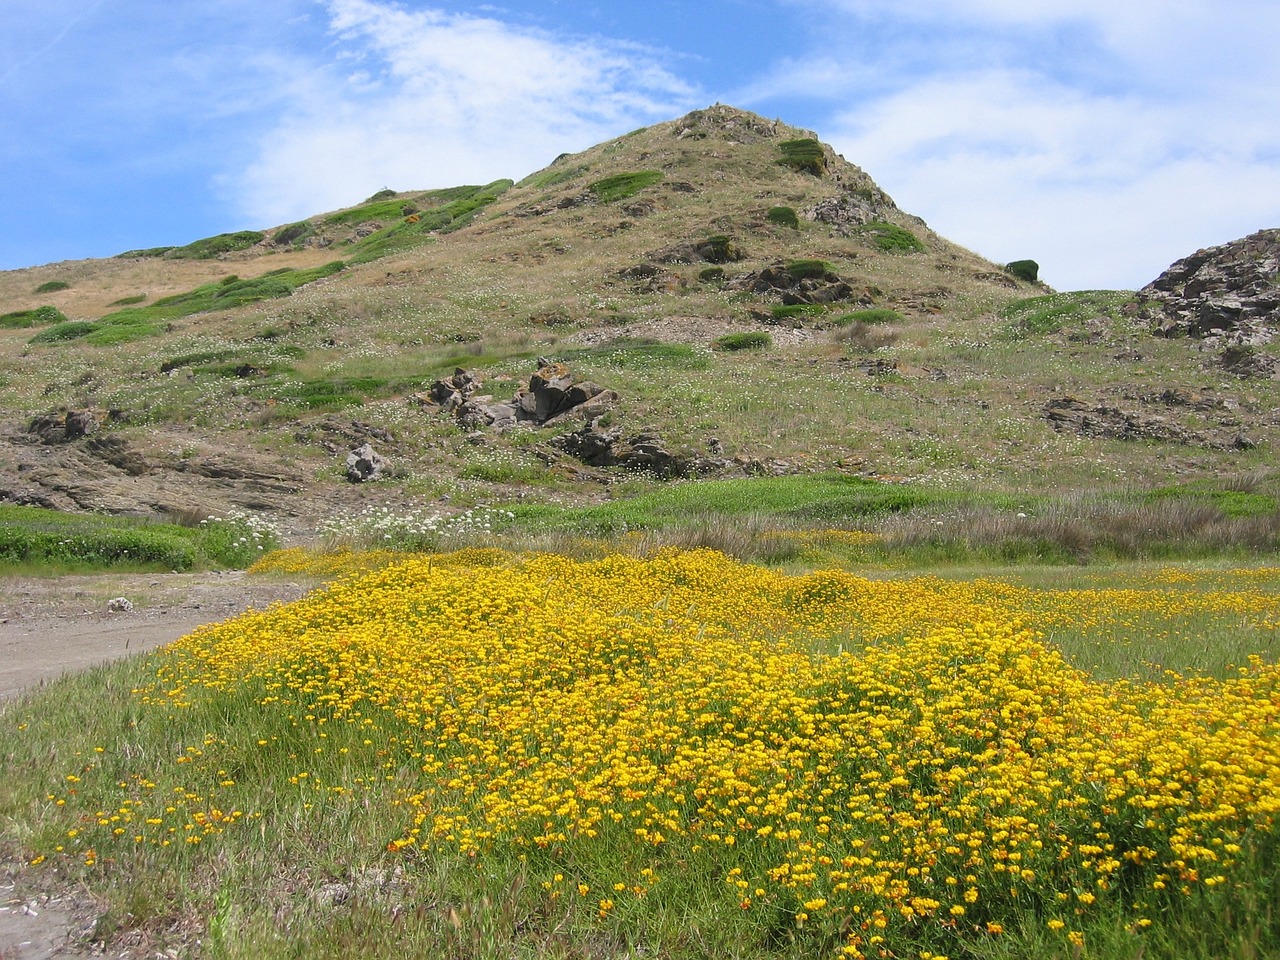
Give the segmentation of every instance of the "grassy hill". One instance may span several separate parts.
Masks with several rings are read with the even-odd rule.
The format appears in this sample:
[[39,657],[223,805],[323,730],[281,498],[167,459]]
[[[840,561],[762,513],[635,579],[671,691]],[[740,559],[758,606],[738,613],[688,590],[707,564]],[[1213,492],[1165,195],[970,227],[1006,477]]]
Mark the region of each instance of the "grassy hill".
[[[833,471],[942,489],[1046,493],[1155,487],[1256,473],[1268,466],[1277,431],[1275,381],[1239,379],[1211,367],[1189,341],[1155,338],[1131,291],[1055,293],[940,237],[809,132],[720,105],[566,156],[522,181],[377,195],[354,207],[291,224],[93,261],[55,264],[1,274],[0,326],[0,407],[6,411],[0,455],[0,498],[59,509],[138,513],[222,512],[235,508],[295,516],[304,526],[349,504],[449,498],[456,505],[533,500],[590,502],[637,481],[622,468],[591,468],[555,452],[549,441],[582,425],[581,418],[469,437],[449,416],[411,400],[460,366],[482,378],[481,393],[509,399],[546,358],[618,394],[603,422],[626,436],[643,434],[690,458],[712,446],[753,469],[798,474]],[[358,489],[344,480],[344,456],[367,439],[393,464],[387,479]],[[70,411],[97,411],[102,431],[70,442],[41,442],[29,428]],[[785,272],[813,274],[829,304],[759,280]],[[1050,414],[1054,404],[1101,413],[1101,428]]]

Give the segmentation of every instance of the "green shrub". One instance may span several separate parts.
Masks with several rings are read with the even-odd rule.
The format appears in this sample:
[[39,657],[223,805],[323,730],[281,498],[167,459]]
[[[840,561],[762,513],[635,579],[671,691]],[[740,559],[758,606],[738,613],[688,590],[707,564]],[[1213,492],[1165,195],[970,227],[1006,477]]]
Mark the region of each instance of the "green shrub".
[[267,235],[258,231],[240,231],[232,233],[226,233],[199,240],[187,245],[170,249],[164,256],[175,259],[212,259],[222,254],[246,249],[260,243]]
[[130,306],[145,302],[148,296],[144,294],[138,294],[125,297],[111,303],[110,306]]
[[1031,283],[1038,282],[1038,275],[1039,265],[1035,260],[1026,259],[1010,262],[1004,267],[1005,271],[1016,278]]
[[68,322],[68,318],[54,306],[47,305],[29,310],[12,312],[0,315],[0,329],[24,329],[39,326]]
[[803,259],[789,262],[786,267],[787,272],[796,280],[811,279],[821,279],[833,273],[833,265],[824,260],[816,259]]
[[371,203],[393,198],[397,196],[397,191],[387,188],[383,188],[372,195],[364,202]]
[[116,255],[116,258],[157,258],[166,256],[169,252],[178,248],[171,246],[162,246],[158,247],[131,250]]
[[99,329],[99,324],[91,321],[69,321],[59,323],[43,331],[32,338],[28,343],[35,344],[47,344],[63,342],[87,337]]
[[739,261],[743,258],[743,251],[726,235],[712,235],[698,245],[698,252],[701,257],[708,262],[720,264]]
[[903,316],[895,310],[886,308],[869,308],[844,314],[832,320],[832,326],[842,327],[857,323],[872,325],[890,323],[895,323],[903,321]]
[[725,272],[723,268],[718,266],[714,266],[702,270],[698,275],[699,282],[719,285],[725,281]]
[[766,215],[766,220],[775,225],[799,229],[799,220],[795,210],[787,206],[776,206],[769,209]]
[[34,291],[35,294],[40,294],[60,291],[70,288],[71,284],[62,280],[52,280],[38,286]]
[[771,314],[776,319],[789,319],[803,317],[819,316],[826,312],[825,306],[818,304],[795,304],[793,305],[776,305],[771,308]]
[[901,253],[922,252],[926,249],[924,245],[910,230],[885,222],[874,222],[866,225],[865,230],[871,236],[873,244],[881,251],[892,253]]
[[579,166],[563,169],[554,169],[554,164],[553,167],[531,175],[520,182],[520,186],[526,186],[538,189],[545,189],[580,177],[588,168],[584,166]]
[[663,173],[651,170],[619,174],[599,180],[589,185],[588,189],[603,203],[610,203],[631,197],[642,190],[663,180]]
[[304,220],[281,228],[271,237],[272,244],[278,246],[286,246],[293,245],[314,234],[315,230],[314,225],[309,221]]
[[731,333],[717,338],[714,342],[714,346],[718,349],[730,352],[759,349],[764,349],[772,346],[772,337],[767,332],[757,331]]
[[799,171],[820,177],[826,174],[828,168],[825,153],[820,142],[811,137],[782,142],[778,145],[782,155],[778,163]]

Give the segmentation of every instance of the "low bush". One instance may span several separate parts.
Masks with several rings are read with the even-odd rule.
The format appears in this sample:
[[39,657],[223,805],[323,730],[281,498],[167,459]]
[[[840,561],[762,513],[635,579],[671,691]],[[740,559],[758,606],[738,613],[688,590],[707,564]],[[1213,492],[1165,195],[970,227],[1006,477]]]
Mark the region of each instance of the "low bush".
[[110,306],[133,306],[145,302],[148,296],[144,294],[138,294],[124,297],[111,303]]
[[0,316],[0,329],[25,329],[35,327],[68,322],[68,318],[54,306],[47,305],[32,309],[7,313]]
[[531,175],[520,182],[520,186],[528,186],[537,189],[544,189],[570,181],[579,177],[588,170],[587,166],[578,166],[561,169],[557,168],[553,167]]
[[725,281],[725,273],[724,268],[717,266],[704,269],[697,275],[700,282],[719,285]]
[[822,316],[826,311],[825,306],[818,304],[795,304],[793,305],[776,305],[771,308],[772,317],[778,320]]
[[759,331],[749,331],[727,334],[716,339],[713,344],[717,349],[730,352],[759,349],[764,349],[772,346],[772,337],[767,332]]
[[387,188],[383,188],[371,195],[365,202],[372,203],[393,198],[397,196],[397,191]]
[[53,344],[87,337],[99,328],[99,324],[89,321],[67,321],[52,326],[33,337],[28,343],[35,344]]
[[309,221],[304,220],[281,228],[272,235],[271,244],[278,246],[288,246],[295,245],[315,233],[314,225]]
[[870,237],[873,245],[882,252],[897,253],[923,252],[926,246],[909,230],[887,222],[873,222],[865,226],[864,230]]
[[38,286],[34,291],[35,294],[41,294],[59,291],[69,289],[71,284],[62,280],[52,280]]
[[833,274],[833,267],[831,263],[820,259],[799,259],[787,264],[786,269],[793,279],[797,280],[810,279],[821,279]]
[[782,142],[778,146],[782,156],[778,161],[779,164],[787,166],[798,171],[821,177],[828,171],[825,152],[820,142],[810,137]]
[[664,178],[660,171],[650,170],[617,174],[591,183],[587,188],[601,203],[613,203],[633,196],[642,190],[659,182]]
[[1010,262],[1004,267],[1005,271],[1016,278],[1031,283],[1038,282],[1038,275],[1039,265],[1035,260],[1026,259]]
[[116,255],[116,258],[124,259],[137,258],[156,258],[163,257],[177,248],[171,245],[156,247],[130,250]]
[[780,226],[789,227],[795,229],[799,229],[799,220],[795,210],[787,206],[776,206],[769,209],[766,215],[766,220],[771,223]]

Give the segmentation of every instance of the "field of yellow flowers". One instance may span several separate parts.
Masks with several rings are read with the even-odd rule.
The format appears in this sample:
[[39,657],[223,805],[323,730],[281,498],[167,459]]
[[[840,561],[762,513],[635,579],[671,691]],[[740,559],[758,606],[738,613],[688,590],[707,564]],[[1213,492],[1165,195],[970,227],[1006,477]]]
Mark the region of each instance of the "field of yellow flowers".
[[[1280,672],[1273,643],[1280,618],[1280,569],[1192,572],[1167,569],[1099,588],[1035,589],[999,579],[869,579],[838,570],[789,575],[702,550],[593,560],[472,550],[437,556],[274,553],[258,569],[322,573],[334,582],[300,601],[203,628],[154,656],[132,675],[126,717],[58,750],[59,778],[40,792],[45,827],[27,839],[32,861],[80,876],[127,875],[135,862],[231,875],[228,860],[270,861],[274,850],[318,870],[329,831],[343,835],[349,893],[381,933],[425,923],[423,956],[907,957],[1185,956],[1198,938],[1209,956],[1275,955],[1280,787]],[[228,955],[267,955],[265,941],[290,942],[280,905],[268,893],[233,915],[214,909],[210,935]],[[1248,636],[1252,654],[1210,673],[1169,669],[1158,644],[1210,644],[1215,622]],[[1145,676],[1106,675],[1088,662],[1098,644],[1127,645],[1143,637]],[[472,875],[471,900],[513,905],[487,913],[483,935],[467,929],[478,915],[440,893],[442,863],[453,878]],[[39,722],[25,719],[11,736],[37,738]],[[306,836],[307,850],[277,839]]]

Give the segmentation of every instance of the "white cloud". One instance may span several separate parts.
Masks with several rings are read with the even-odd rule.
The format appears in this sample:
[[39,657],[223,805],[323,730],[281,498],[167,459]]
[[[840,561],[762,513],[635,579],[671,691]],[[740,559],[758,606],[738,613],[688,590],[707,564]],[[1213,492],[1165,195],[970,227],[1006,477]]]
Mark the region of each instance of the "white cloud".
[[246,214],[258,222],[278,222],[356,202],[382,186],[404,189],[486,182],[505,176],[518,178],[542,166],[565,149],[580,149],[639,124],[670,118],[692,105],[693,91],[662,67],[654,53],[620,44],[551,35],[483,17],[451,15],[435,9],[411,10],[378,0],[329,0],[327,7],[335,43],[335,62],[303,84],[287,117],[263,138],[257,159],[231,183]]
[[1278,141],[1249,117],[1208,113],[1196,117],[1189,137],[1184,104],[1156,105],[1134,96],[1097,97],[1022,72],[990,71],[958,78],[934,78],[838,118],[830,139],[848,158],[862,166],[909,211],[924,216],[939,232],[999,262],[1027,257],[1040,261],[1045,280],[1061,288],[1103,287],[1132,288],[1150,280],[1174,260],[1198,248],[1280,222],[1280,184],[1273,151],[1271,163],[1258,158]]

